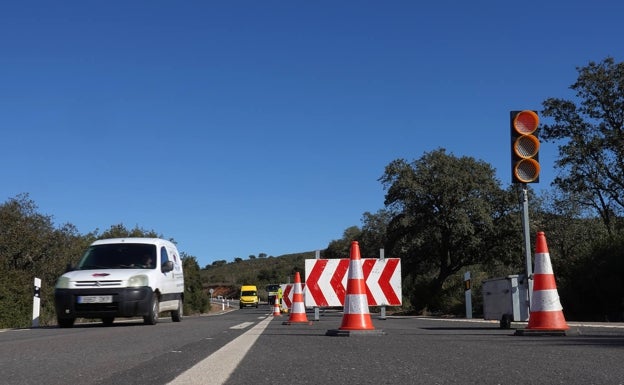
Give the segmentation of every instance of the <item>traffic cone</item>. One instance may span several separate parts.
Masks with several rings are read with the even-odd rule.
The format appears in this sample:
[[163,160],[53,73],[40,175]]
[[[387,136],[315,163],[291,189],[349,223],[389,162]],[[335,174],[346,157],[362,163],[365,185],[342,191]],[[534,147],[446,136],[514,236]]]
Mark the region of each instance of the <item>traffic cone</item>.
[[359,246],[358,241],[353,241],[351,244],[349,269],[348,270],[348,279],[344,304],[342,324],[338,330],[330,330],[325,334],[330,335],[347,336],[354,332],[354,334],[371,334],[378,335],[383,334],[383,331],[375,331],[369,311],[366,290],[366,285],[363,272]]
[[274,310],[273,315],[274,317],[278,316],[282,316],[281,315],[280,309],[278,296],[275,296],[274,306]]
[[533,281],[533,290],[530,303],[530,311],[529,320],[527,328],[515,333],[520,335],[533,334],[565,335],[565,330],[569,329],[564,317],[561,304],[559,298],[548,249],[544,232],[538,232],[536,242]]
[[308,320],[306,315],[301,282],[300,273],[296,272],[294,281],[293,290],[293,300],[288,321],[283,322],[284,325],[289,325],[295,323],[307,323],[312,324]]
[[369,311],[366,293],[366,286],[363,274],[359,245],[357,241],[353,241],[351,245],[350,260],[346,294],[344,304],[344,313],[340,330],[374,330]]

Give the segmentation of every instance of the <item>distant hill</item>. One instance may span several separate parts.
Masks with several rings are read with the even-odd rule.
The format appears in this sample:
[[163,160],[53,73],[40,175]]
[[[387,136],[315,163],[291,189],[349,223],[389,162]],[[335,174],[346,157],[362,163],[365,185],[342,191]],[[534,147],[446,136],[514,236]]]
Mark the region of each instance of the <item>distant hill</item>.
[[257,258],[216,265],[210,265],[200,271],[201,278],[203,286],[206,290],[213,289],[213,297],[221,295],[227,298],[238,298],[240,285],[249,284],[258,286],[260,300],[267,301],[265,286],[272,283],[281,284],[293,282],[295,272],[299,271],[303,279],[305,267],[305,259],[315,259],[315,251],[273,257]]

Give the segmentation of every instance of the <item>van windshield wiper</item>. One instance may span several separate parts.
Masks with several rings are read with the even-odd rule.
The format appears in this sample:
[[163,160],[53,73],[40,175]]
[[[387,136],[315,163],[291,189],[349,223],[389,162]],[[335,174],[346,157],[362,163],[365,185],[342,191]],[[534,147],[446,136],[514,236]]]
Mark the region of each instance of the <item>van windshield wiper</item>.
[[94,265],[84,265],[80,267],[79,270],[83,270],[98,269],[110,269],[112,268],[108,266]]

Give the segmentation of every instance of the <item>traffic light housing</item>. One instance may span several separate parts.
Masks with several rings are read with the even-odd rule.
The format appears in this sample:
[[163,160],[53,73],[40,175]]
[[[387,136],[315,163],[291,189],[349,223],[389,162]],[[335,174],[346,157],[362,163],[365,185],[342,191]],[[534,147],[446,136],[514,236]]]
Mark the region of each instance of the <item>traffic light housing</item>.
[[538,183],[540,170],[539,159],[539,152],[540,144],[537,133],[537,129],[539,124],[539,115],[534,111],[526,110],[520,111],[510,111],[511,147],[511,171],[513,183]]

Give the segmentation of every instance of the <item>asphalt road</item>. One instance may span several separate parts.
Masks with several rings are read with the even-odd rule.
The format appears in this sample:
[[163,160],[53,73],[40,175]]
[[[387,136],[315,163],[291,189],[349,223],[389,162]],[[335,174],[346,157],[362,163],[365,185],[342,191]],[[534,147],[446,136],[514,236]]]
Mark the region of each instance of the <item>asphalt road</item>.
[[[71,329],[43,328],[0,331],[0,381],[4,384],[158,384],[224,384],[228,385],[305,384],[624,384],[624,326],[619,324],[589,326],[569,322],[571,328],[565,337],[543,336],[514,336],[514,330],[499,329],[497,322],[399,317],[380,320],[375,313],[371,317],[377,333],[373,335],[342,337],[326,336],[327,331],[338,329],[343,318],[340,312],[322,312],[319,320],[306,324],[283,325],[289,316],[273,317],[271,308],[265,305],[216,315],[184,318],[180,324],[163,317],[156,326],[144,326],[141,321],[117,321],[109,328],[97,323],[77,326]],[[313,320],[313,314],[308,312],[308,319]]]

